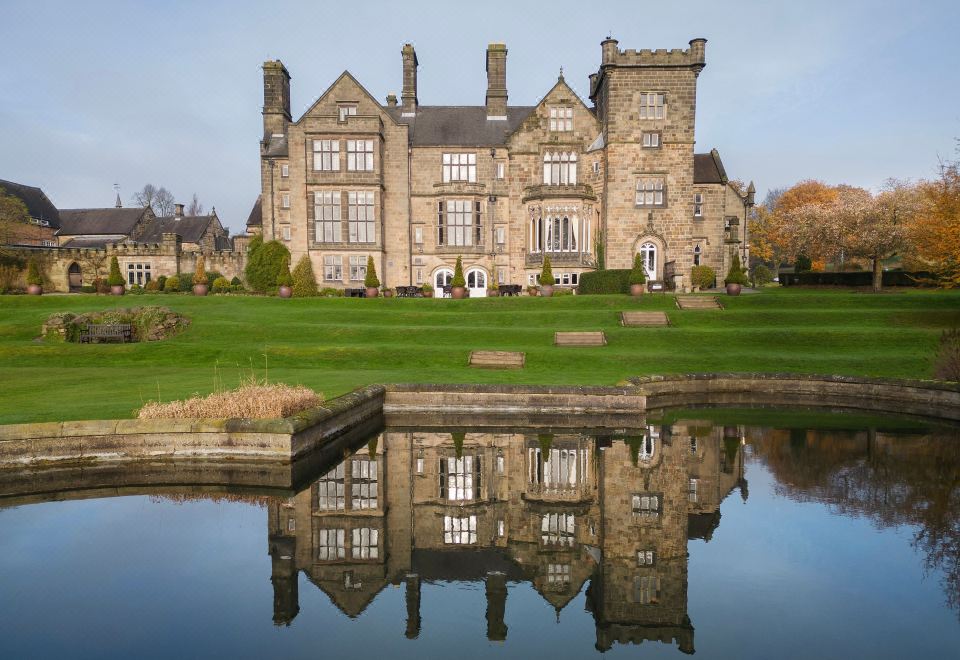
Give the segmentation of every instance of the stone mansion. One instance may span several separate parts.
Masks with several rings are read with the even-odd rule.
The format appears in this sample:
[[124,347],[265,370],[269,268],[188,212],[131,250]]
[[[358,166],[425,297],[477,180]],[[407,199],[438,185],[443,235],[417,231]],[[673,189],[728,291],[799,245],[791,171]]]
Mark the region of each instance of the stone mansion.
[[580,273],[594,269],[602,252],[606,268],[629,268],[636,254],[642,255],[649,278],[686,288],[692,265],[710,265],[722,278],[735,252],[746,258],[745,223],[754,190],[729,181],[717,151],[695,154],[696,83],[705,63],[705,39],[693,39],[686,50],[620,50],[616,39],[603,40],[600,68],[589,80],[591,106],[586,105],[561,76],[535,107],[508,105],[505,44],[490,44],[486,52],[487,84],[485,106],[420,106],[417,82],[418,57],[412,45],[402,47],[403,82],[401,99],[391,93],[383,106],[346,70],[296,122],[291,119],[289,74],[280,60],[263,63],[264,133],[260,151],[262,191],[247,222],[247,231],[285,242],[295,261],[309,254],[321,286],[361,286],[368,256],[373,256],[383,285],[448,284],[457,256],[462,256],[470,296],[481,296],[494,284],[536,284],[545,254],[549,254],[557,285],[577,285]]

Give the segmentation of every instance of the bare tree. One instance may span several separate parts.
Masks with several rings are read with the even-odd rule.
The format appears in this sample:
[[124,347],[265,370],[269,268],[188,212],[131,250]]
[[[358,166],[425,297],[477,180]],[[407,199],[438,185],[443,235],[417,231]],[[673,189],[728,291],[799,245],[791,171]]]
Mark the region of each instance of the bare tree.
[[155,215],[159,217],[170,216],[174,210],[174,196],[164,187],[157,187],[152,184],[146,184],[142,189],[134,194],[132,199],[135,204],[142,207],[151,207]]
[[197,194],[193,192],[192,198],[187,208],[186,213],[187,216],[199,216],[203,215],[204,210],[204,206],[200,201]]

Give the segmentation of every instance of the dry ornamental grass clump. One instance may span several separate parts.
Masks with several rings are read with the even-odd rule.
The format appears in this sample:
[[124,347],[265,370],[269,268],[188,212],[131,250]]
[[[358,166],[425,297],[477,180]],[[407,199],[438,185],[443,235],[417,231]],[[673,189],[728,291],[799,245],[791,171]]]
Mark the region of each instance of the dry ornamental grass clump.
[[141,419],[180,418],[215,418],[219,419],[248,418],[266,419],[287,417],[307,409],[321,405],[323,397],[307,387],[282,384],[268,384],[264,382],[250,381],[233,390],[216,392],[207,396],[196,395],[186,400],[166,402],[149,402],[139,410],[137,416]]

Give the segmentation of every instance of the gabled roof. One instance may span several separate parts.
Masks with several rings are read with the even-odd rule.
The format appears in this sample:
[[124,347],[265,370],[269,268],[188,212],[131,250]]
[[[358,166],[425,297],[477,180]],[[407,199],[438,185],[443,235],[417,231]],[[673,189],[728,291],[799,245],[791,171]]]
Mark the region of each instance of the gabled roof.
[[717,149],[712,149],[710,153],[694,155],[694,184],[723,184],[727,183],[728,179]]
[[262,196],[259,194],[248,217],[245,225],[249,227],[254,226],[262,226],[263,222],[262,213]]
[[137,243],[162,243],[162,233],[174,233],[179,234],[183,242],[198,243],[213,219],[212,214],[203,216],[184,216],[180,217],[172,216],[152,219],[147,225],[144,232],[135,239]]
[[397,106],[384,109],[397,123],[409,125],[410,145],[415,146],[493,146],[506,144],[508,138],[534,110],[536,106],[515,106],[507,108],[507,120],[488,120],[486,106],[418,106],[415,117],[402,117],[402,107]]
[[69,209],[60,210],[61,225],[57,235],[89,235],[128,236],[133,230],[138,222],[150,207],[134,208]]
[[0,188],[23,201],[31,218],[43,222],[47,222],[49,227],[59,228],[61,223],[59,212],[40,188],[25,185],[0,179]]

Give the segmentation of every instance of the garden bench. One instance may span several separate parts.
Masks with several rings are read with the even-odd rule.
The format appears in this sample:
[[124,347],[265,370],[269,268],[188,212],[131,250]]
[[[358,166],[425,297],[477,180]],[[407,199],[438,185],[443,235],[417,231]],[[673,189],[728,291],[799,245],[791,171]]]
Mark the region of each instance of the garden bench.
[[505,285],[499,285],[498,289],[501,296],[517,296],[521,295],[522,291],[522,286],[513,284],[507,284]]
[[523,368],[525,364],[525,353],[521,352],[493,351],[471,351],[467,366],[478,368],[501,369]]
[[555,332],[554,344],[558,346],[603,346],[607,343],[604,331],[597,331],[595,332]]
[[395,289],[397,297],[422,297],[422,288],[417,286],[397,286]]
[[344,288],[344,297],[351,297],[362,298],[366,296],[366,288]]
[[101,341],[117,341],[124,343],[132,341],[132,324],[89,324],[80,336],[80,343],[98,343]]

